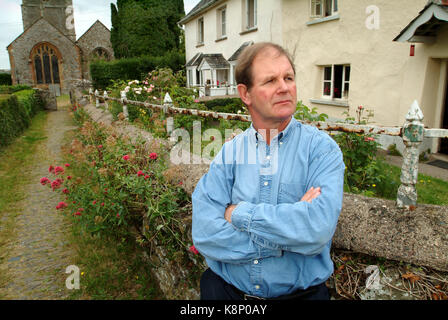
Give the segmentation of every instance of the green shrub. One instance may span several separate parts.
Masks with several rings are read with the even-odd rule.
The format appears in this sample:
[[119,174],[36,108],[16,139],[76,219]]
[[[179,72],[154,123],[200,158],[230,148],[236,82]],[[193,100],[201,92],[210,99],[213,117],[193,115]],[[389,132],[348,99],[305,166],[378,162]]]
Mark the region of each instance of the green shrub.
[[217,111],[215,112],[236,113],[247,113],[246,108],[244,104],[241,100],[240,98],[224,98],[222,99],[215,99],[204,102],[205,106],[210,110]]
[[11,74],[5,73],[0,73],[0,85],[12,85],[12,81]]
[[5,99],[0,101],[0,147],[8,145],[28,127],[32,118],[38,111],[43,109],[43,103],[37,94],[32,90],[26,90],[24,91],[18,92]]
[[27,90],[32,89],[30,86],[26,85],[0,85],[0,94],[10,94],[19,91],[23,90]]
[[106,62],[108,61],[98,61],[91,63],[90,70],[93,84],[96,89],[104,89],[108,87],[112,84],[112,79],[116,80],[143,79],[148,73],[158,68],[166,67],[176,71],[183,70],[185,63],[185,55],[175,51],[171,51],[163,56],[156,57],[150,56],[144,56],[136,58],[127,58]]

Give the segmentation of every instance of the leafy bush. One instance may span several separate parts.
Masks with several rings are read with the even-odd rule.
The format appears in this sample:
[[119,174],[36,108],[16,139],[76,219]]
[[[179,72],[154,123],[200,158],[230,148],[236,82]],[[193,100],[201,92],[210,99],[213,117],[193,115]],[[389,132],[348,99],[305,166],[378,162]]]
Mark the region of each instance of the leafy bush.
[[215,99],[204,102],[205,106],[210,110],[217,111],[215,112],[236,113],[243,113],[247,114],[248,112],[245,105],[244,104],[241,100],[240,98],[224,98],[222,99]]
[[157,57],[149,56],[144,56],[136,58],[127,58],[118,60],[106,61],[100,61],[92,62],[90,66],[90,71],[94,87],[98,89],[103,89],[108,87],[113,84],[111,79],[128,81],[130,79],[135,79],[142,80],[150,72],[159,68],[169,68],[175,71],[180,71],[184,69],[185,61],[185,55],[173,50],[162,56]]
[[0,147],[8,145],[28,127],[32,118],[38,111],[43,109],[43,102],[33,90],[24,90],[26,91],[17,92],[6,99],[0,101],[0,129]]
[[328,115],[324,113],[319,114],[316,107],[311,109],[302,103],[300,100],[297,104],[296,111],[294,115],[295,119],[301,120],[316,121],[325,121],[328,117]]
[[19,91],[23,90],[27,90],[32,89],[30,86],[26,85],[0,85],[0,94],[10,94]]
[[11,74],[5,73],[0,73],[0,85],[12,85],[12,81]]

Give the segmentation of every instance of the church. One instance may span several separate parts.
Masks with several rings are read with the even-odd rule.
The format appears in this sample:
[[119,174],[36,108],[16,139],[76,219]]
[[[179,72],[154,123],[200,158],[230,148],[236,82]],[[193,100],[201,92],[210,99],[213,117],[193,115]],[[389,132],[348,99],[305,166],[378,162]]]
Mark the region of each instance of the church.
[[74,23],[72,0],[23,0],[21,5],[23,26],[24,30],[18,37],[7,46],[10,61],[13,84],[24,84],[43,89],[48,89],[56,95],[67,94],[72,86],[82,80],[90,80],[90,72],[89,68],[91,60],[100,59],[109,60],[115,58],[110,40],[110,30],[98,20],[80,37],[76,41],[76,35]]

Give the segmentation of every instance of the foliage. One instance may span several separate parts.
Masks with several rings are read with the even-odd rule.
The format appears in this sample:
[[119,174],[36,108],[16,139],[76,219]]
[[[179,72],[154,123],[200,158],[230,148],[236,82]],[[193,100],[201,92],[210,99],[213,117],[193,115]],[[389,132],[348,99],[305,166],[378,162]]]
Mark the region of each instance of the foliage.
[[43,102],[33,90],[26,90],[17,92],[6,99],[0,101],[0,129],[0,147],[2,147],[9,144],[29,126],[31,119],[38,111],[43,109]]
[[19,91],[24,90],[28,90],[32,88],[27,85],[0,85],[0,94],[10,94]]
[[141,80],[145,78],[148,73],[154,70],[162,68],[169,68],[176,72],[184,69],[185,61],[185,54],[174,50],[165,52],[162,56],[144,55],[139,57],[125,58],[109,61],[95,61],[90,64],[90,71],[93,85],[95,88],[103,90],[113,84],[113,80],[117,81],[118,80],[128,81],[130,79],[136,79]]
[[[364,134],[352,132],[343,132],[332,136],[338,144],[343,154],[344,162],[346,167],[345,176],[345,184],[348,188],[350,192],[358,193],[363,191],[367,191],[366,195],[373,195],[377,186],[384,183],[387,178],[382,171],[380,166],[376,158],[377,151],[380,145],[376,140],[375,134]],[[356,118],[350,117],[348,113],[344,112],[347,117],[345,122],[352,123],[356,120],[358,125],[366,124],[369,118],[373,116],[372,112],[368,110],[368,115],[364,117],[364,108],[360,105],[356,111]]]
[[12,85],[12,81],[11,74],[7,73],[0,73],[0,85]]
[[396,144],[394,143],[395,144],[391,144],[387,147],[387,151],[389,155],[396,156],[402,156],[402,155],[398,149],[397,148]]
[[324,113],[319,114],[316,107],[315,107],[311,109],[302,103],[301,99],[297,104],[297,106],[296,111],[294,115],[295,119],[302,120],[302,121],[306,120],[311,121],[325,121],[328,117],[328,115]]
[[182,0],[167,0],[163,1],[153,0],[118,0],[116,5],[111,3],[111,17],[112,21],[111,40],[116,58],[123,58],[138,57],[149,53],[154,56],[163,56],[167,51],[174,50],[179,51],[179,49],[183,50],[180,45],[181,31],[177,23],[185,14]]
[[205,106],[210,110],[217,111],[215,112],[235,113],[235,114],[239,113],[248,114],[247,108],[241,100],[240,98],[224,98],[220,99],[215,99],[204,102]]

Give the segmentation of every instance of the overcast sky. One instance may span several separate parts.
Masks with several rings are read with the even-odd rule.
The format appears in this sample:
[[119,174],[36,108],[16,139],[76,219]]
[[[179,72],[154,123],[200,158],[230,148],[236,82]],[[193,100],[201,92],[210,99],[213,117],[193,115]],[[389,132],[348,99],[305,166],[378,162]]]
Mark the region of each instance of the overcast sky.
[[[23,28],[21,12],[21,6],[22,0],[0,0],[0,69],[10,69],[9,58],[6,48],[9,44],[23,32]],[[110,8],[110,3],[116,3],[116,0],[73,0],[75,29],[77,38],[79,38],[96,20],[100,20],[105,26],[111,29]],[[184,0],[185,13],[187,13],[201,0]]]

